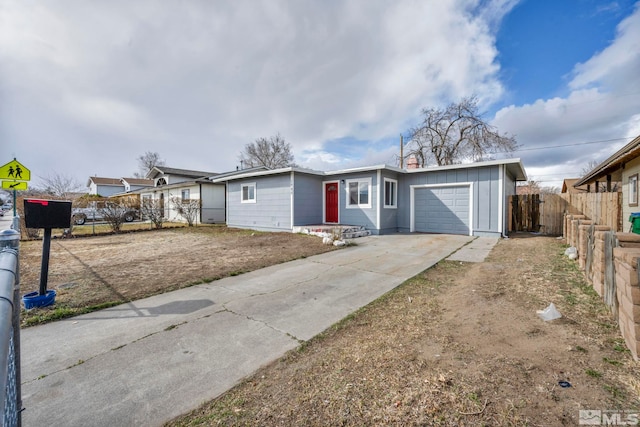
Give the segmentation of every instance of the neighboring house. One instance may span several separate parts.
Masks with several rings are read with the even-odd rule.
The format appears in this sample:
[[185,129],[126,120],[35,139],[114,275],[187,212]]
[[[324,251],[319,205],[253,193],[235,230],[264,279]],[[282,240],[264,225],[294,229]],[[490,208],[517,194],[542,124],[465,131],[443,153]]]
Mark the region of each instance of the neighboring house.
[[215,172],[196,171],[192,170],[174,168],[162,166],[155,166],[147,173],[146,178],[154,181],[154,186],[158,187],[163,185],[174,184],[183,182],[194,181],[198,179],[216,175]]
[[212,172],[198,171],[160,166],[156,166],[147,174],[147,178],[154,182],[155,186],[138,191],[142,203],[146,200],[157,200],[164,211],[164,217],[171,221],[185,221],[178,213],[173,204],[178,201],[183,202],[198,200],[200,207],[198,222],[207,224],[220,223],[225,223],[226,219],[225,198],[225,185],[221,183],[214,183],[211,179],[215,177],[227,177],[235,174],[256,171],[267,170],[263,167],[254,168],[218,174]]
[[575,178],[571,179],[564,179],[561,191],[561,193],[568,193],[573,194],[584,193],[588,191],[587,185],[583,185],[576,187],[573,186],[581,179],[579,178]]
[[225,201],[224,186],[219,184],[215,184],[206,178],[196,179],[198,180],[185,181],[173,184],[161,185],[139,191],[141,202],[156,200],[164,212],[165,219],[172,221],[185,221],[175,209],[174,202],[183,203],[196,200],[199,204],[200,208],[197,222],[206,224],[221,223],[225,223]]
[[519,158],[428,168],[402,169],[386,165],[382,165],[327,172],[291,167],[273,170],[239,171],[231,175],[211,177],[213,183],[226,183],[226,218],[228,226],[273,231],[292,231],[298,227],[308,225],[335,224],[363,226],[373,234],[404,232],[448,233],[481,236],[499,236],[507,233],[507,197],[516,193],[516,181],[526,181],[526,175]]
[[638,180],[640,173],[640,136],[638,136],[629,143],[623,147],[603,162],[598,165],[582,178],[574,184],[574,187],[583,186],[587,185],[588,191],[592,192],[601,191],[603,186],[609,191],[617,191],[615,183],[621,182],[622,200],[622,210],[623,230],[628,230],[631,224],[628,219],[632,212],[640,212],[638,193],[639,191]]
[[109,197],[113,195],[137,190],[153,186],[153,180],[133,178],[116,178],[94,177],[90,177],[87,183],[87,187],[89,187],[89,194],[94,195],[99,195],[103,197]]
[[133,192],[139,194],[141,203],[148,201],[155,200],[163,210],[165,219],[172,221],[184,221],[175,208],[174,202],[183,203],[193,201],[198,201],[200,207],[197,220],[198,223],[212,224],[225,222],[225,190],[223,185],[212,183],[207,177],[217,175],[215,172],[198,171],[161,166],[156,166],[149,171],[146,178],[153,182],[153,186]]
[[122,178],[121,181],[124,186],[124,191],[129,192],[139,190],[146,188],[153,187],[154,185],[154,181],[150,179],[130,178]]
[[125,191],[125,187],[120,178],[113,178],[97,177],[93,176],[95,177],[90,177],[87,183],[87,187],[89,188],[89,194],[94,195],[99,195],[103,197],[108,197],[121,192]]

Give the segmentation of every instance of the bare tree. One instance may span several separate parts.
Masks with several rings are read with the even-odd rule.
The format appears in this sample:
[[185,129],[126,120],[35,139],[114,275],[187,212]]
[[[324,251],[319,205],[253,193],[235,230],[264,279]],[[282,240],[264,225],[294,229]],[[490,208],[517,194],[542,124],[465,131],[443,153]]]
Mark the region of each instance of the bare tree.
[[522,183],[518,185],[519,190],[518,193],[524,195],[537,194],[541,193],[541,188],[540,183],[532,179],[529,179],[526,183]]
[[73,193],[82,191],[85,187],[75,178],[69,175],[61,173],[52,173],[40,178],[43,187],[42,191],[49,195],[61,198],[68,198]]
[[143,219],[149,219],[153,224],[156,229],[161,229],[165,220],[164,215],[164,208],[160,200],[156,199],[147,199],[142,201],[141,208],[141,214]]
[[588,174],[600,164],[597,160],[591,160],[582,168],[581,172],[581,176],[585,176]]
[[518,147],[514,137],[499,133],[496,128],[483,121],[478,109],[476,97],[463,98],[459,103],[453,103],[444,109],[431,108],[421,110],[424,117],[422,124],[411,131],[412,137],[405,156],[415,155],[422,167],[432,162],[439,166],[459,163],[465,160],[479,161],[497,152],[512,152]]
[[158,166],[162,166],[166,163],[160,158],[160,154],[157,152],[146,151],[144,154],[137,157],[139,172],[134,172],[134,177],[139,178],[145,178],[148,173],[153,167]]
[[541,194],[559,194],[561,193],[561,189],[559,187],[553,186],[546,186],[541,188]]
[[557,187],[551,186],[542,186],[539,181],[537,181],[530,179],[524,183],[518,185],[519,190],[518,193],[522,195],[541,194],[547,195],[552,194],[559,194],[561,190]]
[[116,202],[112,201],[106,201],[103,206],[100,210],[105,220],[108,224],[114,233],[118,233],[121,231],[122,225],[125,221],[125,216],[130,210],[131,212],[131,207],[127,203],[123,201]]
[[196,199],[190,199],[184,200],[179,197],[172,197],[171,202],[173,206],[177,213],[187,221],[189,227],[192,227],[196,221],[198,217],[198,213],[200,212],[200,200]]
[[246,145],[243,152],[239,156],[243,168],[250,167],[264,166],[270,169],[274,169],[291,166],[294,166],[294,157],[292,153],[290,144],[285,142],[284,138],[279,133],[268,138],[258,138],[252,143]]
[[[591,160],[581,169],[581,176],[583,177],[587,175],[593,171],[601,163],[595,160]],[[599,192],[606,192],[608,191],[606,182],[599,182],[596,191]],[[615,181],[611,186],[611,192],[618,192],[620,183]]]

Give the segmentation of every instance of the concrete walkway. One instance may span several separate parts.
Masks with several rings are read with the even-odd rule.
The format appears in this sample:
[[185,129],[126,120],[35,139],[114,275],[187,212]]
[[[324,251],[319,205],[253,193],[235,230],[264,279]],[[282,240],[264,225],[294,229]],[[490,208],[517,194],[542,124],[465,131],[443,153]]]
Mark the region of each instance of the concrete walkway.
[[359,308],[367,304],[472,241],[470,236],[398,234],[357,239],[356,246],[141,300],[93,313],[41,326],[24,329],[22,335],[23,422],[25,426],[59,425],[74,426],[157,426],[218,396],[264,365],[275,360]]
[[451,261],[474,262],[483,262],[489,254],[498,241],[499,237],[478,237],[448,257],[447,260]]

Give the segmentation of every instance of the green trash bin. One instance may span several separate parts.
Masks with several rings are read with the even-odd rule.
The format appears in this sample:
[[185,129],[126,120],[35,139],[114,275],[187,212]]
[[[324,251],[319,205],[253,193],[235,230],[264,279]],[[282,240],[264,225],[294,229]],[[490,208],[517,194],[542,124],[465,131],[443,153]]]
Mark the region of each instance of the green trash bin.
[[640,212],[636,212],[638,213],[631,213],[629,219],[629,223],[630,221],[632,225],[631,227],[631,231],[636,234],[640,234]]

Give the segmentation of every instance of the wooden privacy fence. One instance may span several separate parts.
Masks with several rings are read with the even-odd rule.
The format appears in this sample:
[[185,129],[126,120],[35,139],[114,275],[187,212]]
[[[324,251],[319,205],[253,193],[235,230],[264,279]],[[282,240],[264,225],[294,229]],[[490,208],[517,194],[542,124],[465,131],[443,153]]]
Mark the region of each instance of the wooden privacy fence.
[[610,192],[608,193],[580,193],[578,194],[564,193],[557,195],[567,201],[568,209],[567,214],[580,214],[584,215],[596,224],[610,227],[613,231],[622,231],[623,222],[622,213],[622,192]]
[[522,231],[539,232],[551,235],[563,235],[564,214],[567,210],[567,201],[556,194],[530,194],[528,195],[515,195],[509,197],[509,209],[508,216],[509,232],[516,231]]
[[508,219],[509,227],[508,231],[539,231],[539,194],[532,194],[530,195],[515,195],[509,197],[509,206]]
[[622,231],[622,193],[590,193],[574,194],[565,193],[561,194],[534,194],[509,196],[508,232],[520,231],[539,232],[550,235],[563,235],[564,217],[565,213],[570,214],[579,214],[584,215],[596,224],[610,227],[613,231]]

